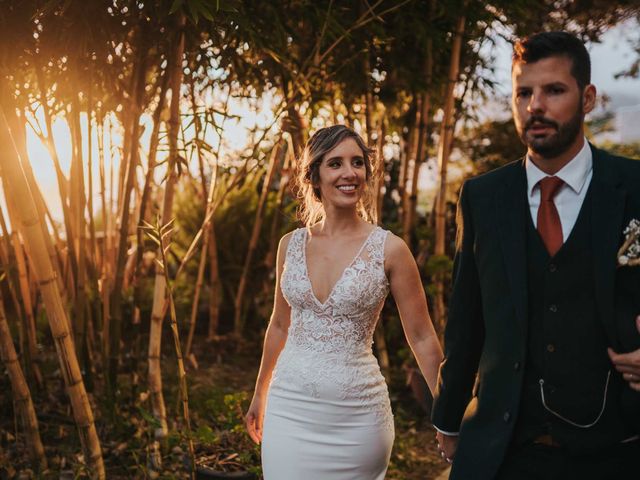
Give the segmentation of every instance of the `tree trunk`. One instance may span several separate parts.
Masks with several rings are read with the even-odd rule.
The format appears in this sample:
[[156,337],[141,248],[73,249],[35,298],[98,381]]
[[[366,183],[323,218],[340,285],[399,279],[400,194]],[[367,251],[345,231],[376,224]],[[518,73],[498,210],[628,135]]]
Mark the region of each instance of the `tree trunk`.
[[39,283],[49,322],[60,362],[60,367],[71,403],[74,418],[79,431],[80,441],[84,451],[84,456],[93,478],[104,479],[106,475],[99,441],[94,423],[92,411],[88,400],[75,351],[68,327],[69,322],[55,278],[56,274],[47,251],[43,231],[39,222],[38,214],[24,173],[21,167],[19,158],[11,137],[2,106],[0,106],[0,147],[2,152],[1,172],[6,185],[10,185],[10,191],[5,193],[15,199],[20,199],[16,204],[16,213],[33,265],[35,275]]
[[[438,154],[438,161],[440,168],[440,183],[435,205],[435,256],[445,256],[446,210],[447,180],[447,170],[451,144],[455,124],[454,119],[454,89],[458,79],[463,38],[466,17],[464,15],[458,18],[451,53],[451,60],[445,97],[444,114],[440,134]],[[436,289],[434,312],[434,325],[441,336],[444,330],[445,316],[444,291],[444,279],[441,272],[436,277],[435,285]]]
[[0,355],[10,378],[15,407],[20,418],[25,432],[26,440],[26,445],[29,451],[32,462],[36,469],[41,471],[47,469],[47,463],[43,446],[40,438],[38,422],[33,405],[30,392],[16,353],[4,309],[2,295],[0,290]]

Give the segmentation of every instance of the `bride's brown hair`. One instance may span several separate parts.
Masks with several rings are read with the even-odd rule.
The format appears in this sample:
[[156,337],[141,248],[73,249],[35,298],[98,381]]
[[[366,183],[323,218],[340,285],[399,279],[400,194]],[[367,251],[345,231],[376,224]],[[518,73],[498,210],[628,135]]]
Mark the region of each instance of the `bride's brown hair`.
[[296,195],[300,202],[298,210],[298,218],[308,227],[319,221],[326,215],[321,200],[321,194],[318,186],[320,178],[319,173],[319,168],[325,155],[345,139],[350,138],[354,139],[363,154],[366,174],[366,182],[364,191],[358,205],[358,211],[362,218],[372,223],[376,223],[377,217],[375,206],[375,196],[372,187],[375,171],[372,161],[374,154],[374,149],[369,148],[359,134],[352,129],[343,125],[336,125],[319,129],[307,142],[301,157],[298,162],[295,187]]

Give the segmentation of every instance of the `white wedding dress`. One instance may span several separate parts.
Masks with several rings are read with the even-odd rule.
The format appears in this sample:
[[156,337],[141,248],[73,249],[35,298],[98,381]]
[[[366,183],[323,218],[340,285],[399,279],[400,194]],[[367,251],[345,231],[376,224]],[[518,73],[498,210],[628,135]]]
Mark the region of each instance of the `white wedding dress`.
[[287,250],[281,281],[282,293],[291,307],[291,321],[285,346],[278,359],[270,386],[263,427],[262,462],[265,480],[384,480],[394,438],[394,428],[387,387],[372,349],[374,330],[389,288],[384,269],[384,246],[388,231],[375,227],[351,263],[344,271],[323,304],[314,295],[307,270],[305,251],[307,236],[306,228],[293,231]]

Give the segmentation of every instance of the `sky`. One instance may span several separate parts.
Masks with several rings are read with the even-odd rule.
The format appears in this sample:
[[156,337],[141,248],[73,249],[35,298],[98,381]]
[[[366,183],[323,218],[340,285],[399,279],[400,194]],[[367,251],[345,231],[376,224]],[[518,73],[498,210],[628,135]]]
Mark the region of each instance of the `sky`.
[[[631,79],[627,78],[614,79],[615,74],[628,68],[638,55],[633,49],[629,41],[640,38],[640,26],[636,20],[630,20],[611,29],[602,36],[600,43],[591,43],[587,45],[591,58],[592,66],[592,83],[596,86],[599,95],[604,94],[612,98],[609,107],[614,110],[621,107],[640,105],[640,78]],[[498,83],[497,92],[502,95],[509,96],[511,89],[511,80],[510,76],[512,47],[505,39],[499,39],[492,52],[496,55],[495,70],[495,78]]]

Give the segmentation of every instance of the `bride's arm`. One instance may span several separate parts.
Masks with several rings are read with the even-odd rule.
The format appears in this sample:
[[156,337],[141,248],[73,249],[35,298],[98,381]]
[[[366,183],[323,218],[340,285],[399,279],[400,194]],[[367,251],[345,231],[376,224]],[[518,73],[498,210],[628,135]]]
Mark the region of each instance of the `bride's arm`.
[[284,266],[285,254],[291,234],[289,233],[282,238],[278,247],[277,257],[276,280],[273,310],[265,336],[261,363],[251,404],[247,412],[245,421],[248,432],[254,442],[259,443],[262,438],[262,429],[264,412],[269,385],[276,362],[285,344],[290,322],[290,307],[284,298],[280,286],[281,275]]
[[385,268],[389,280],[391,292],[398,308],[406,338],[422,373],[432,393],[435,391],[439,365],[443,358],[443,353],[428,311],[426,299],[420,276],[414,257],[404,241],[393,234],[389,234],[385,249]]

